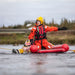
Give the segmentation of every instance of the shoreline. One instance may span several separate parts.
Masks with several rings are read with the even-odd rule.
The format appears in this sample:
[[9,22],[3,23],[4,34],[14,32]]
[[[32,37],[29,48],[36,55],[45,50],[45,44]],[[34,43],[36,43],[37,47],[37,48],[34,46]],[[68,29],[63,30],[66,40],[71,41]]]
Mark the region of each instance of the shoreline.
[[[52,32],[48,32],[47,34],[47,38],[48,42],[52,42],[51,43],[56,45],[57,44],[62,44],[67,43],[65,44],[75,45],[75,31],[72,31],[68,30],[66,31],[62,31]],[[25,40],[28,39],[29,32],[21,33],[9,33],[11,32],[7,33],[1,33],[0,31],[0,44],[24,44]],[[68,34],[68,32],[69,32],[69,33]]]

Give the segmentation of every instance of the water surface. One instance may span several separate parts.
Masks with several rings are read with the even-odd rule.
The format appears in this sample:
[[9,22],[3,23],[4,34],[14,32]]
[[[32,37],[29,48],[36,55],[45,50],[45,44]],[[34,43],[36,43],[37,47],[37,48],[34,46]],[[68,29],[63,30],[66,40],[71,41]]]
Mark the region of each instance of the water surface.
[[[55,53],[39,54],[22,54],[24,55],[20,54],[12,54],[11,50],[8,50],[0,49],[0,69],[0,75],[75,75],[75,53],[70,52],[64,53],[60,53],[58,54],[59,53]],[[12,46],[14,45],[0,45],[0,48],[2,47],[3,48],[7,48],[11,49],[16,48],[20,48],[24,45]],[[72,50],[75,49],[75,46],[70,46],[71,51]]]

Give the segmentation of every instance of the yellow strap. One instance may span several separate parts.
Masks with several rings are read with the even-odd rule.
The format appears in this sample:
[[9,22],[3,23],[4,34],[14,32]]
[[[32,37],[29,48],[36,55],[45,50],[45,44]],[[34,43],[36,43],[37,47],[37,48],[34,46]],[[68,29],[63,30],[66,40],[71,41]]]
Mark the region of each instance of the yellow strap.
[[74,52],[75,52],[75,50],[71,50]]

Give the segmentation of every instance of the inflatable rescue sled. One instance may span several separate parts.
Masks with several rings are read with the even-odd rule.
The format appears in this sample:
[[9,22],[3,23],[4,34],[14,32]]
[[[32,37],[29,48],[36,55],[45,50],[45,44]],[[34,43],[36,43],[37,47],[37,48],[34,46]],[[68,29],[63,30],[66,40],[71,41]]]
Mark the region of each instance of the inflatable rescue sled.
[[30,49],[32,53],[56,53],[63,52],[67,52],[69,50],[69,46],[67,44],[63,44],[61,45],[56,45],[54,46],[50,49],[44,49],[38,50],[38,47],[35,45],[31,45]]

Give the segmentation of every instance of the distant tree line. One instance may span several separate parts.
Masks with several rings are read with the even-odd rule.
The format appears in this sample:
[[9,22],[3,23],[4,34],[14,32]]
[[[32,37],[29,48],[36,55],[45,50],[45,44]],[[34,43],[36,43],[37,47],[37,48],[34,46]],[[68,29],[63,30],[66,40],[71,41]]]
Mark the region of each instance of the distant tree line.
[[[53,19],[52,22],[48,23],[45,22],[43,23],[49,26],[54,26],[61,27],[65,27],[70,30],[75,30],[75,20],[73,20],[71,21],[64,18],[63,20],[62,18],[60,24],[55,23]],[[35,25],[35,21],[25,21],[23,25],[20,24],[16,25],[9,25],[7,28],[4,24],[1,28],[0,26],[0,29],[27,29]],[[26,26],[29,24],[31,24],[31,26]]]

